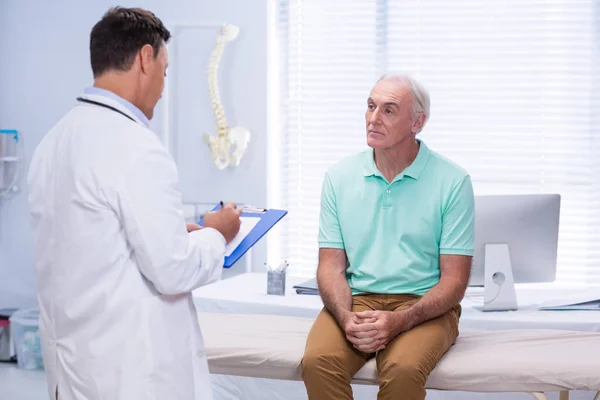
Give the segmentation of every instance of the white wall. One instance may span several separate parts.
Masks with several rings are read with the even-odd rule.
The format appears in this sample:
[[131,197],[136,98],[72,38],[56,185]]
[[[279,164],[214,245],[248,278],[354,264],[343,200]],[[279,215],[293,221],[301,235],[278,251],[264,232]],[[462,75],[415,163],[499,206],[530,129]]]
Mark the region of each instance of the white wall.
[[[176,88],[173,98],[177,111],[172,117],[176,130],[171,133],[177,137],[173,151],[179,166],[184,202],[234,201],[266,205],[266,152],[267,0],[221,0],[217,1],[169,0],[141,0],[137,2],[121,2],[122,6],[137,6],[152,10],[167,24],[209,22],[229,22],[241,27],[240,37],[226,48],[221,63],[219,78],[222,99],[231,126],[242,125],[250,129],[253,136],[248,152],[239,169],[221,172],[213,165],[200,135],[205,132],[216,133],[215,121],[206,89],[206,63],[216,38],[214,30],[184,31],[175,38],[169,75]],[[93,25],[114,2],[105,0],[83,1],[42,1],[0,0],[0,128],[18,129],[23,137],[27,167],[34,148],[49,129],[74,103],[75,97],[92,82],[88,50],[89,32]],[[27,190],[23,176],[20,194],[11,199],[0,201],[0,307],[22,307],[35,305],[35,280],[33,270],[33,244],[27,205]],[[253,251],[254,265],[262,265],[266,256],[265,244],[263,240]],[[152,126],[160,127],[161,116],[160,110]],[[239,270],[244,266],[233,266]]]

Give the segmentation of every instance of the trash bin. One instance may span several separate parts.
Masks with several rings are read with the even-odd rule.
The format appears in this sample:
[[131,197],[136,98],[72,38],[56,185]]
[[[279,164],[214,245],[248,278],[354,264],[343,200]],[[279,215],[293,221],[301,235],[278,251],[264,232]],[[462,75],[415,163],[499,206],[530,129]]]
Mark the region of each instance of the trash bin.
[[10,323],[9,319],[12,314],[17,310],[15,309],[0,309],[0,361],[16,361],[14,347],[10,330]]
[[41,370],[44,368],[43,363],[40,338],[39,333],[39,309],[25,309],[16,311],[10,318],[11,333],[15,348],[18,367],[27,370]]

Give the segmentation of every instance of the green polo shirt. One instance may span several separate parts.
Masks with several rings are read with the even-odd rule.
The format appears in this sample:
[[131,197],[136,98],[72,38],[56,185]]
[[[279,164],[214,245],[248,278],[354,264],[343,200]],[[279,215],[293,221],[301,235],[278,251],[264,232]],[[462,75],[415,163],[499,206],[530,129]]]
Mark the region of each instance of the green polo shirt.
[[419,140],[420,146],[418,154],[413,163],[389,183],[375,165],[372,149],[346,158],[329,169],[325,176],[322,189],[318,247],[345,249],[348,261],[346,276],[353,293],[413,294],[423,295],[440,281],[439,254],[474,255],[474,197],[471,179],[467,172],[449,160],[429,149],[423,141]]

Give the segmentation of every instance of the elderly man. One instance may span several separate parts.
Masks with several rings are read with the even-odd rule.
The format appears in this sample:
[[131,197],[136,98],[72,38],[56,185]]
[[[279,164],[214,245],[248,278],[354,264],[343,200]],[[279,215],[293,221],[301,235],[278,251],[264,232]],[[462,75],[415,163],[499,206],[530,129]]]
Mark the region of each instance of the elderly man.
[[429,374],[457,337],[461,300],[467,287],[474,248],[474,196],[470,177],[463,169],[428,148],[422,140],[416,138],[428,119],[430,106],[428,94],[418,82],[406,76],[389,75],[381,78],[373,88],[367,101],[366,124],[368,150],[342,160],[327,171],[322,190],[319,241],[318,287],[325,306],[315,321],[308,338],[302,364],[302,376],[311,400],[352,399],[351,379],[370,357],[376,357],[380,388],[378,399],[425,399],[425,384]]

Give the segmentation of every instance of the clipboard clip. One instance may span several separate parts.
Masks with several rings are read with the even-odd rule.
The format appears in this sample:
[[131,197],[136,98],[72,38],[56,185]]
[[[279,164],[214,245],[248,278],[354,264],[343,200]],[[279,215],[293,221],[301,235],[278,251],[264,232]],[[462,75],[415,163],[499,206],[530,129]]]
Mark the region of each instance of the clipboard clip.
[[243,213],[262,214],[266,213],[267,211],[267,209],[259,207],[252,206],[246,205],[241,205],[243,206],[239,207],[242,211]]

